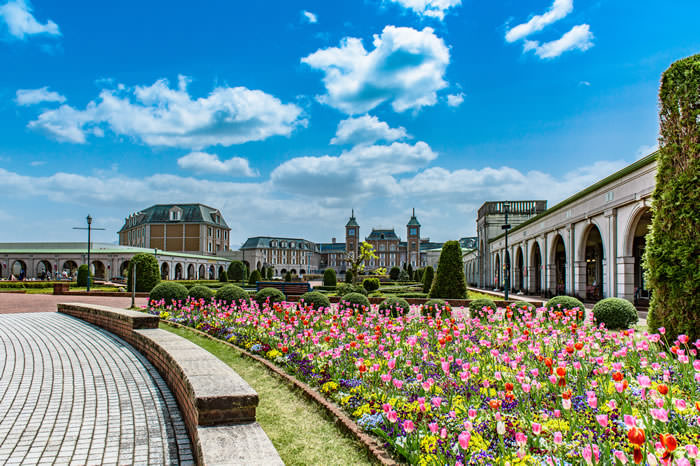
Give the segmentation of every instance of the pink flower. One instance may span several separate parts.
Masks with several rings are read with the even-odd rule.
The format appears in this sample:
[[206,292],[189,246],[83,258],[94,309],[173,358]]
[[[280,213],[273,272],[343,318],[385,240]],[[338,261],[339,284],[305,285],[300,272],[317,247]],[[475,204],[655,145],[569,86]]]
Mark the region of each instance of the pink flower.
[[566,410],[572,409],[571,408],[571,400],[569,399],[562,399],[562,407]]
[[517,444],[521,447],[525,445],[527,441],[527,436],[520,432],[517,432],[515,435],[515,439]]
[[432,422],[428,425],[430,432],[434,434],[438,432],[438,425],[436,422]]
[[607,406],[612,410],[614,410],[617,406],[617,404],[615,400],[610,400],[607,402]]
[[462,449],[465,450],[468,448],[471,436],[471,434],[467,431],[463,431],[463,432],[459,434],[458,439],[459,444]]
[[391,423],[395,423],[398,419],[398,416],[396,412],[392,410],[387,413],[387,418]]
[[664,335],[666,331],[667,330],[663,327],[660,327],[658,330],[661,335]]
[[682,411],[686,409],[687,405],[685,400],[681,399],[675,399],[674,401],[674,405],[677,410]]
[[700,360],[694,360],[693,362],[693,366],[696,371],[700,372]]
[[589,446],[585,446],[582,451],[582,456],[587,464],[590,465],[592,464],[592,452],[590,447]]
[[596,420],[599,424],[601,427],[606,428],[608,424],[608,416],[606,415],[596,415]]
[[432,405],[436,408],[438,408],[440,407],[442,402],[442,398],[440,397],[433,397],[431,401]]
[[532,423],[532,428],[533,434],[538,435],[538,436],[541,434],[542,430],[542,425],[538,423]]
[[615,458],[623,464],[623,465],[627,463],[627,457],[623,451],[618,450],[614,450],[613,455],[614,453]]
[[385,403],[382,406],[383,411],[386,413],[387,413],[392,410],[390,409],[392,408],[391,404]]
[[687,344],[689,340],[689,337],[686,335],[682,334],[678,336],[678,341],[682,344]]
[[465,421],[463,424],[464,428],[468,431],[470,432],[473,430],[473,426],[472,422],[468,421]]
[[651,380],[648,376],[644,375],[637,376],[637,380],[640,385],[641,386],[645,388],[650,388],[651,386]]
[[392,376],[389,374],[383,374],[382,373],[381,378],[384,383],[386,383],[392,380]]
[[402,385],[403,385],[403,381],[396,379],[393,380],[393,384],[397,389],[401,389]]
[[406,433],[410,433],[413,432],[414,428],[414,424],[413,421],[409,420],[405,420],[403,423],[403,428]]
[[443,427],[440,431],[440,436],[443,440],[444,439],[447,437],[447,432],[446,428]]
[[668,411],[662,408],[658,408],[660,409],[651,409],[650,412],[651,416],[655,419],[659,421],[664,423],[668,422]]
[[563,437],[561,432],[558,431],[553,434],[553,440],[556,445],[561,445],[563,442]]
[[636,426],[636,418],[633,416],[625,414],[623,417],[624,421],[625,424],[627,428],[631,428]]
[[597,409],[598,404],[597,402],[597,398],[593,397],[586,398],[589,405],[592,409]]
[[698,455],[698,447],[695,445],[690,444],[685,447],[687,454],[690,458],[696,458]]

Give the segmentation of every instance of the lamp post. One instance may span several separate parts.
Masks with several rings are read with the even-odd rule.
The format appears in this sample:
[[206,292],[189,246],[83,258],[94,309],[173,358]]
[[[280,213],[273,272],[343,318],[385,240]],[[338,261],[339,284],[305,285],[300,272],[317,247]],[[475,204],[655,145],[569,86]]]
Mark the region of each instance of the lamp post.
[[87,219],[86,217],[88,228],[78,227],[73,227],[73,229],[80,230],[88,230],[87,257],[88,272],[87,277],[87,284],[86,291],[89,292],[90,290],[90,271],[91,263],[90,259],[91,249],[91,229],[102,230],[106,230],[103,228],[92,228],[91,225],[93,218],[88,214]]
[[509,299],[510,277],[510,256],[508,252],[508,230],[512,227],[508,222],[508,216],[510,204],[508,201],[502,203],[503,207],[505,216],[505,223],[502,227],[503,230],[505,230],[505,251],[506,249],[505,258],[505,287],[504,298],[506,301]]

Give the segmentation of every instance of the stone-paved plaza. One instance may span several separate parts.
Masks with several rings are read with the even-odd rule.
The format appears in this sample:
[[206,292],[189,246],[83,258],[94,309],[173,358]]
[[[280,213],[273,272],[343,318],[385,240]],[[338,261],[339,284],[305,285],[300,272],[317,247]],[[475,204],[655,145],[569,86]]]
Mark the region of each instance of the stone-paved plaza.
[[152,365],[134,349],[115,336],[96,327],[65,315],[39,312],[30,313],[0,314],[0,464],[194,464],[190,441],[176,402],[164,381]]

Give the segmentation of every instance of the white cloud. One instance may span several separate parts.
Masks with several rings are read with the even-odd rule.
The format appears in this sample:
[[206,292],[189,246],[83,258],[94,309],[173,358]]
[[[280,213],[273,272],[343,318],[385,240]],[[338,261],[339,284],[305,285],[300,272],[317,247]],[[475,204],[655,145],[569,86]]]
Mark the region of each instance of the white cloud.
[[582,51],[586,51],[593,46],[593,35],[588,24],[574,26],[574,27],[559,39],[541,44],[537,41],[532,41],[526,40],[524,43],[524,52],[533,50],[536,55],[543,59],[554,58],[558,57],[564,52],[577,49]]
[[30,165],[34,167],[39,166],[45,165],[48,162],[44,161],[34,161],[30,162]]
[[295,104],[284,104],[275,97],[258,90],[251,90],[244,87],[217,87],[206,97],[192,98],[186,88],[190,78],[179,76],[177,89],[170,88],[167,79],[162,79],[149,86],[137,86],[132,89],[119,85],[116,90],[102,89],[98,101],[91,101],[83,111],[67,105],[43,112],[36,120],[29,123],[29,127],[47,132],[60,141],[86,143],[86,134],[90,133],[102,138],[104,126],[118,135],[129,136],[151,146],[183,147],[195,150],[218,144],[224,146],[262,140],[277,135],[289,135],[297,126],[306,126],[306,120],[301,118],[302,109]]
[[455,94],[451,94],[447,96],[447,100],[448,106],[453,107],[457,107],[461,105],[463,103],[464,99],[464,93],[459,92],[461,93]]
[[302,62],[325,73],[323,80],[327,93],[316,98],[322,103],[327,104],[348,114],[366,113],[384,102],[390,102],[395,111],[402,112],[409,109],[418,110],[422,107],[435,105],[438,91],[448,85],[443,78],[450,59],[449,51],[443,40],[435,35],[432,28],[425,28],[420,31],[406,27],[386,26],[381,35],[374,35],[374,49],[369,52],[364,48],[361,39],[347,37],[342,40],[340,46],[321,49],[302,59]]
[[516,26],[508,30],[505,37],[508,42],[515,42],[543,29],[547,26],[565,17],[573,11],[573,0],[555,0],[551,7],[543,15],[535,15],[527,22]]
[[408,137],[406,129],[402,127],[396,128],[391,128],[386,122],[380,121],[376,116],[365,115],[358,117],[350,117],[341,121],[338,125],[336,136],[329,142],[332,144],[340,144],[363,145],[373,144],[380,140],[391,142]]
[[461,0],[389,0],[399,4],[403,7],[411,10],[415,13],[421,16],[435,18],[442,20],[444,19],[445,13],[448,9],[461,5]]
[[583,80],[585,81],[580,81],[579,84],[581,86],[590,87],[591,85],[592,84],[588,81]]
[[33,17],[31,4],[27,1],[23,0],[14,0],[6,3],[0,6],[0,18],[6,23],[9,33],[13,36],[19,39],[24,39],[28,36],[39,34],[45,34],[53,36],[60,36],[61,34],[58,26],[55,22],[48,20],[45,25],[40,23]]
[[303,9],[302,14],[306,21],[311,24],[316,24],[318,21],[317,15],[311,12],[304,10]]
[[178,159],[177,163],[180,168],[191,170],[198,174],[208,173],[211,174],[227,174],[244,177],[254,177],[260,174],[256,171],[251,169],[248,160],[240,157],[233,157],[230,159],[222,161],[217,155],[204,152],[192,152]]
[[397,142],[389,145],[356,146],[338,156],[298,157],[285,162],[276,168],[271,175],[271,181],[279,190],[294,194],[346,199],[382,196],[397,194],[397,182],[393,175],[415,172],[436,158],[437,154],[424,142],[418,142],[413,145]]
[[37,104],[43,102],[55,102],[62,103],[66,101],[66,98],[60,94],[56,92],[48,90],[48,86],[37,89],[20,89],[16,91],[16,98],[15,100],[18,105],[27,106]]
[[651,154],[659,149],[659,147],[658,143],[654,143],[656,144],[648,145],[643,145],[638,148],[636,152],[635,157],[636,159],[640,159],[647,156]]

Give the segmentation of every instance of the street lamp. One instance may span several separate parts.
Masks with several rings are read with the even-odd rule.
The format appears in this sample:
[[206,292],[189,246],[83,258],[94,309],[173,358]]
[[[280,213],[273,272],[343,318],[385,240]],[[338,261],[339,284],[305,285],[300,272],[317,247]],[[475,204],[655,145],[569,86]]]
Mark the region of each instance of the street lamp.
[[[82,230],[88,230],[87,257],[88,273],[87,276],[87,284],[86,291],[89,292],[90,290],[90,271],[91,263],[90,259],[91,249],[91,228],[92,218],[89,214],[86,218],[88,227],[87,228],[77,227],[73,227],[73,229]],[[99,230],[106,230],[103,228],[93,228]]]
[[505,257],[505,287],[504,298],[506,301],[509,299],[510,277],[510,257],[508,251],[508,230],[512,227],[508,222],[508,216],[510,205],[508,201],[502,203],[504,211],[505,217],[505,223],[502,227],[503,230],[505,230],[505,248],[506,252]]

